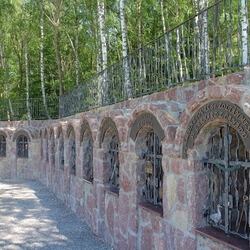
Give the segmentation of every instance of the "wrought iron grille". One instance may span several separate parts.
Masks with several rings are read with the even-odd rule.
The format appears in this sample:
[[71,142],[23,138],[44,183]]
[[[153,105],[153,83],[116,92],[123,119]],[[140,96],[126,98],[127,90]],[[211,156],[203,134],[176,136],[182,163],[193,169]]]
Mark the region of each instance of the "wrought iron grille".
[[249,240],[249,190],[250,186],[249,182],[250,166],[250,162],[249,151],[246,151],[242,140],[236,130],[228,125],[223,125],[214,133],[210,136],[209,147],[204,164],[207,170],[208,187],[207,200],[207,209],[205,214],[208,223],[225,231],[226,234],[235,234],[241,237]]
[[110,186],[115,188],[118,189],[119,189],[119,154],[118,141],[116,137],[117,136],[113,136],[111,141],[110,144],[110,148],[109,152],[110,156],[110,168],[109,183]]
[[4,136],[2,135],[0,135],[0,156],[2,157],[6,157],[6,140]]
[[59,138],[59,168],[63,169],[64,167],[64,141],[62,136],[60,133]]
[[89,139],[88,143],[86,144],[88,144],[85,150],[86,150],[85,158],[84,161],[86,164],[86,170],[85,174],[88,180],[92,181],[93,179],[93,143],[91,139]]
[[[33,98],[29,99],[29,103],[30,117],[31,120],[43,120],[51,118],[52,119],[58,119],[59,115],[59,97],[55,97],[53,98],[48,98],[46,101],[47,107],[48,113],[49,111],[49,116],[46,114],[46,110],[42,98]],[[25,99],[21,100],[1,100],[0,103],[0,119],[1,121],[5,121],[12,120],[10,121],[19,120],[28,120],[28,113],[27,102]]]
[[20,135],[17,140],[17,157],[22,157],[27,158],[28,156],[28,140],[26,136],[22,135]]
[[69,147],[70,152],[69,167],[70,173],[74,175],[76,174],[76,145],[75,140],[71,139],[70,139],[69,143],[70,149]]
[[146,200],[155,205],[159,205],[162,206],[163,186],[163,182],[162,159],[162,147],[156,134],[154,131],[149,132],[146,142],[147,147],[147,151],[145,157],[146,161],[144,169],[145,175],[145,180],[144,193]]
[[60,117],[65,117],[97,107],[108,105],[133,98],[150,94],[190,82],[231,73],[237,71],[242,71],[245,67],[249,67],[250,46],[248,40],[250,30],[248,27],[248,14],[249,10],[248,1],[242,1],[238,0],[232,1],[219,0],[214,4],[198,13],[184,22],[171,29],[158,38],[152,41],[106,69],[85,82],[79,85],[64,95],[60,97]]

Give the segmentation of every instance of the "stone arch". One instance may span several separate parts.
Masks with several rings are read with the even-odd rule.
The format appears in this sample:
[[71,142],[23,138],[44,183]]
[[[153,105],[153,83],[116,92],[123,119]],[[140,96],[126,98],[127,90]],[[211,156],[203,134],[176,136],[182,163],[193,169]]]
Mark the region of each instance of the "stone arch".
[[0,130],[0,135],[4,136],[5,138],[6,139],[7,139],[7,135],[6,132],[5,132],[2,130]]
[[55,137],[54,128],[52,127],[51,126],[49,134],[50,144],[50,159],[51,159],[50,161],[53,166],[55,165]]
[[75,138],[75,130],[72,124],[69,124],[67,127],[66,134],[68,139],[70,136],[74,136]]
[[118,140],[118,144],[120,144],[119,138],[119,134],[115,123],[110,117],[106,117],[108,118],[104,118],[103,122],[102,120],[101,128],[99,136],[99,145],[101,148],[101,144],[104,142],[105,138],[110,137],[109,135],[113,135],[116,136],[117,140]]
[[243,93],[248,93],[249,97],[249,90],[245,89],[245,87],[225,86],[210,86],[198,92],[198,94],[192,98],[181,115],[180,120],[180,125],[178,129],[180,155],[183,159],[182,166],[189,171],[193,171],[194,173],[193,178],[188,178],[186,187],[189,191],[190,199],[190,203],[195,204],[194,208],[188,211],[192,218],[197,218],[193,221],[190,221],[194,227],[198,228],[206,226],[205,218],[201,211],[203,211],[206,205],[208,186],[207,172],[205,170],[204,160],[206,157],[206,153],[210,146],[211,135],[219,128],[228,124],[234,128],[239,130],[242,140],[244,137],[248,138],[244,143],[246,146],[249,142],[249,128],[250,122],[248,115],[250,114],[246,112],[246,105],[244,105],[247,94],[243,96]]
[[[151,177],[155,178],[156,173],[152,172],[146,172],[146,166],[150,165],[151,168],[155,166],[151,164],[153,163],[151,158],[146,159],[149,143],[149,139],[153,136],[155,141],[154,148],[157,152],[157,157],[162,155],[161,149],[162,145],[161,142],[164,137],[164,131],[161,126],[156,117],[151,113],[147,111],[144,111],[137,116],[134,121],[131,127],[130,136],[134,143],[134,151],[136,155],[136,161],[131,163],[135,166],[134,170],[135,172],[134,176],[136,176],[136,187],[137,203],[143,203],[148,202],[148,197],[144,196],[146,186],[151,184],[146,180]],[[161,175],[159,179],[160,181],[161,192],[160,196],[162,197],[163,183],[163,177],[164,173],[162,168],[162,164],[161,162],[162,156],[159,158],[157,158],[157,163],[160,168]],[[158,212],[162,215],[162,209],[160,208]],[[159,168],[156,169],[159,170]]]
[[7,138],[7,134],[3,131],[1,129],[0,134],[0,157],[6,157],[6,150]]
[[31,137],[29,132],[25,130],[21,129],[23,130],[19,130],[14,133],[12,140],[14,141],[21,135],[23,135],[27,137],[28,141],[31,141]]
[[88,121],[84,121],[81,126],[80,130],[79,141],[80,142],[82,159],[81,158],[82,164],[82,174],[81,174],[84,179],[91,181],[93,180],[93,139],[92,134]]
[[49,131],[49,138],[52,139],[52,136],[55,136],[54,128],[52,126]]
[[134,121],[130,131],[130,137],[134,142],[136,138],[138,133],[143,126],[151,126],[156,133],[159,139],[162,140],[164,137],[164,131],[161,126],[157,119],[152,113],[148,112],[143,112],[139,115],[138,115]]
[[114,190],[118,195],[119,189],[119,173],[120,169],[119,158],[119,154],[120,144],[118,131],[115,123],[109,116],[102,121],[101,130],[99,136],[99,146],[102,147],[103,153],[104,151],[105,158],[103,158],[103,180],[105,186],[116,189]]
[[29,140],[30,142],[29,134],[25,131],[17,131],[21,133],[15,133],[15,136],[13,138],[13,142],[15,139],[16,143],[16,154],[17,158],[28,158],[29,152]]
[[60,124],[57,130],[56,139],[57,137],[58,143],[58,168],[60,169],[64,169],[64,136],[63,132],[62,125]]
[[44,133],[45,147],[45,160],[48,164],[49,160],[49,135],[48,130],[46,127]]
[[73,174],[74,176],[76,173],[76,143],[75,132],[74,128],[72,124],[69,124],[67,128],[66,133],[68,141],[68,151],[65,153],[68,153],[68,155],[69,173]]
[[188,149],[193,149],[195,141],[198,135],[204,126],[208,123],[213,121],[217,121],[224,122],[229,124],[236,129],[242,138],[245,145],[248,150],[250,149],[250,119],[239,106],[232,102],[227,100],[213,100],[215,101],[210,101],[200,107],[195,113],[189,122],[184,136],[182,152],[182,158],[185,159],[187,158],[187,153]]
[[39,133],[40,143],[40,160],[43,160],[43,129],[40,129]]
[[40,129],[39,134],[39,136],[42,140],[43,138],[43,129]]
[[80,128],[79,141],[81,143],[82,143],[84,136],[86,133],[91,136],[92,139],[92,134],[89,123],[87,123],[89,122],[85,120],[82,124]]

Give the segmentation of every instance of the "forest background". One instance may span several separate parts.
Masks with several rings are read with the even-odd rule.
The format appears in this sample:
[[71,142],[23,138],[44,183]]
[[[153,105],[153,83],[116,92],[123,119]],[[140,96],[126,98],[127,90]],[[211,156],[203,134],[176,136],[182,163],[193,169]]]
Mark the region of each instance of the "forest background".
[[0,0],[0,100],[15,99],[48,98],[60,96],[77,85],[82,83],[87,79],[126,56],[143,45],[156,38],[194,14],[210,4],[208,1],[200,0],[72,0]]

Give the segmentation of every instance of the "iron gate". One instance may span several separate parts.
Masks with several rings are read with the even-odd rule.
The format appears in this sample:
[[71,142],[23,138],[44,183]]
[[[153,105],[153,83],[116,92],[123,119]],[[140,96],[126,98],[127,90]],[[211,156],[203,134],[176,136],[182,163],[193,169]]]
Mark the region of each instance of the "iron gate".
[[110,187],[116,188],[118,191],[119,187],[119,148],[118,141],[116,136],[113,136],[111,141],[110,144],[110,148],[109,152],[110,156],[110,168],[109,183]]
[[162,188],[163,181],[162,160],[162,147],[160,143],[159,139],[154,131],[151,131],[148,135],[146,143],[147,147],[147,151],[145,155],[146,162],[144,170],[145,172],[145,185],[144,192],[146,200],[155,205],[159,205],[162,206],[163,186]]
[[227,235],[234,234],[249,240],[249,178],[250,170],[249,153],[245,148],[244,144],[236,130],[228,125],[223,125],[218,128],[216,132],[211,135],[208,149],[206,153],[206,158],[203,162],[206,167],[208,184],[206,210],[207,222],[213,226],[224,230]]

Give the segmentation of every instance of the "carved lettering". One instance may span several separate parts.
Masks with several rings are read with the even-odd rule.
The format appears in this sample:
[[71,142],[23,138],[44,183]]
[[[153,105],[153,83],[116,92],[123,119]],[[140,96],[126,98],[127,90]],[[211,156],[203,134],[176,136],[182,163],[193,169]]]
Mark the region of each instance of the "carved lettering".
[[203,126],[207,123],[216,119],[220,119],[229,124],[238,132],[242,139],[247,149],[250,150],[250,139],[249,141],[250,133],[250,118],[236,105],[228,101],[222,100],[214,101],[206,104],[197,111],[189,123],[184,137],[183,150],[183,155],[182,153],[183,158],[187,158],[187,152],[188,148],[192,148],[195,140]]

